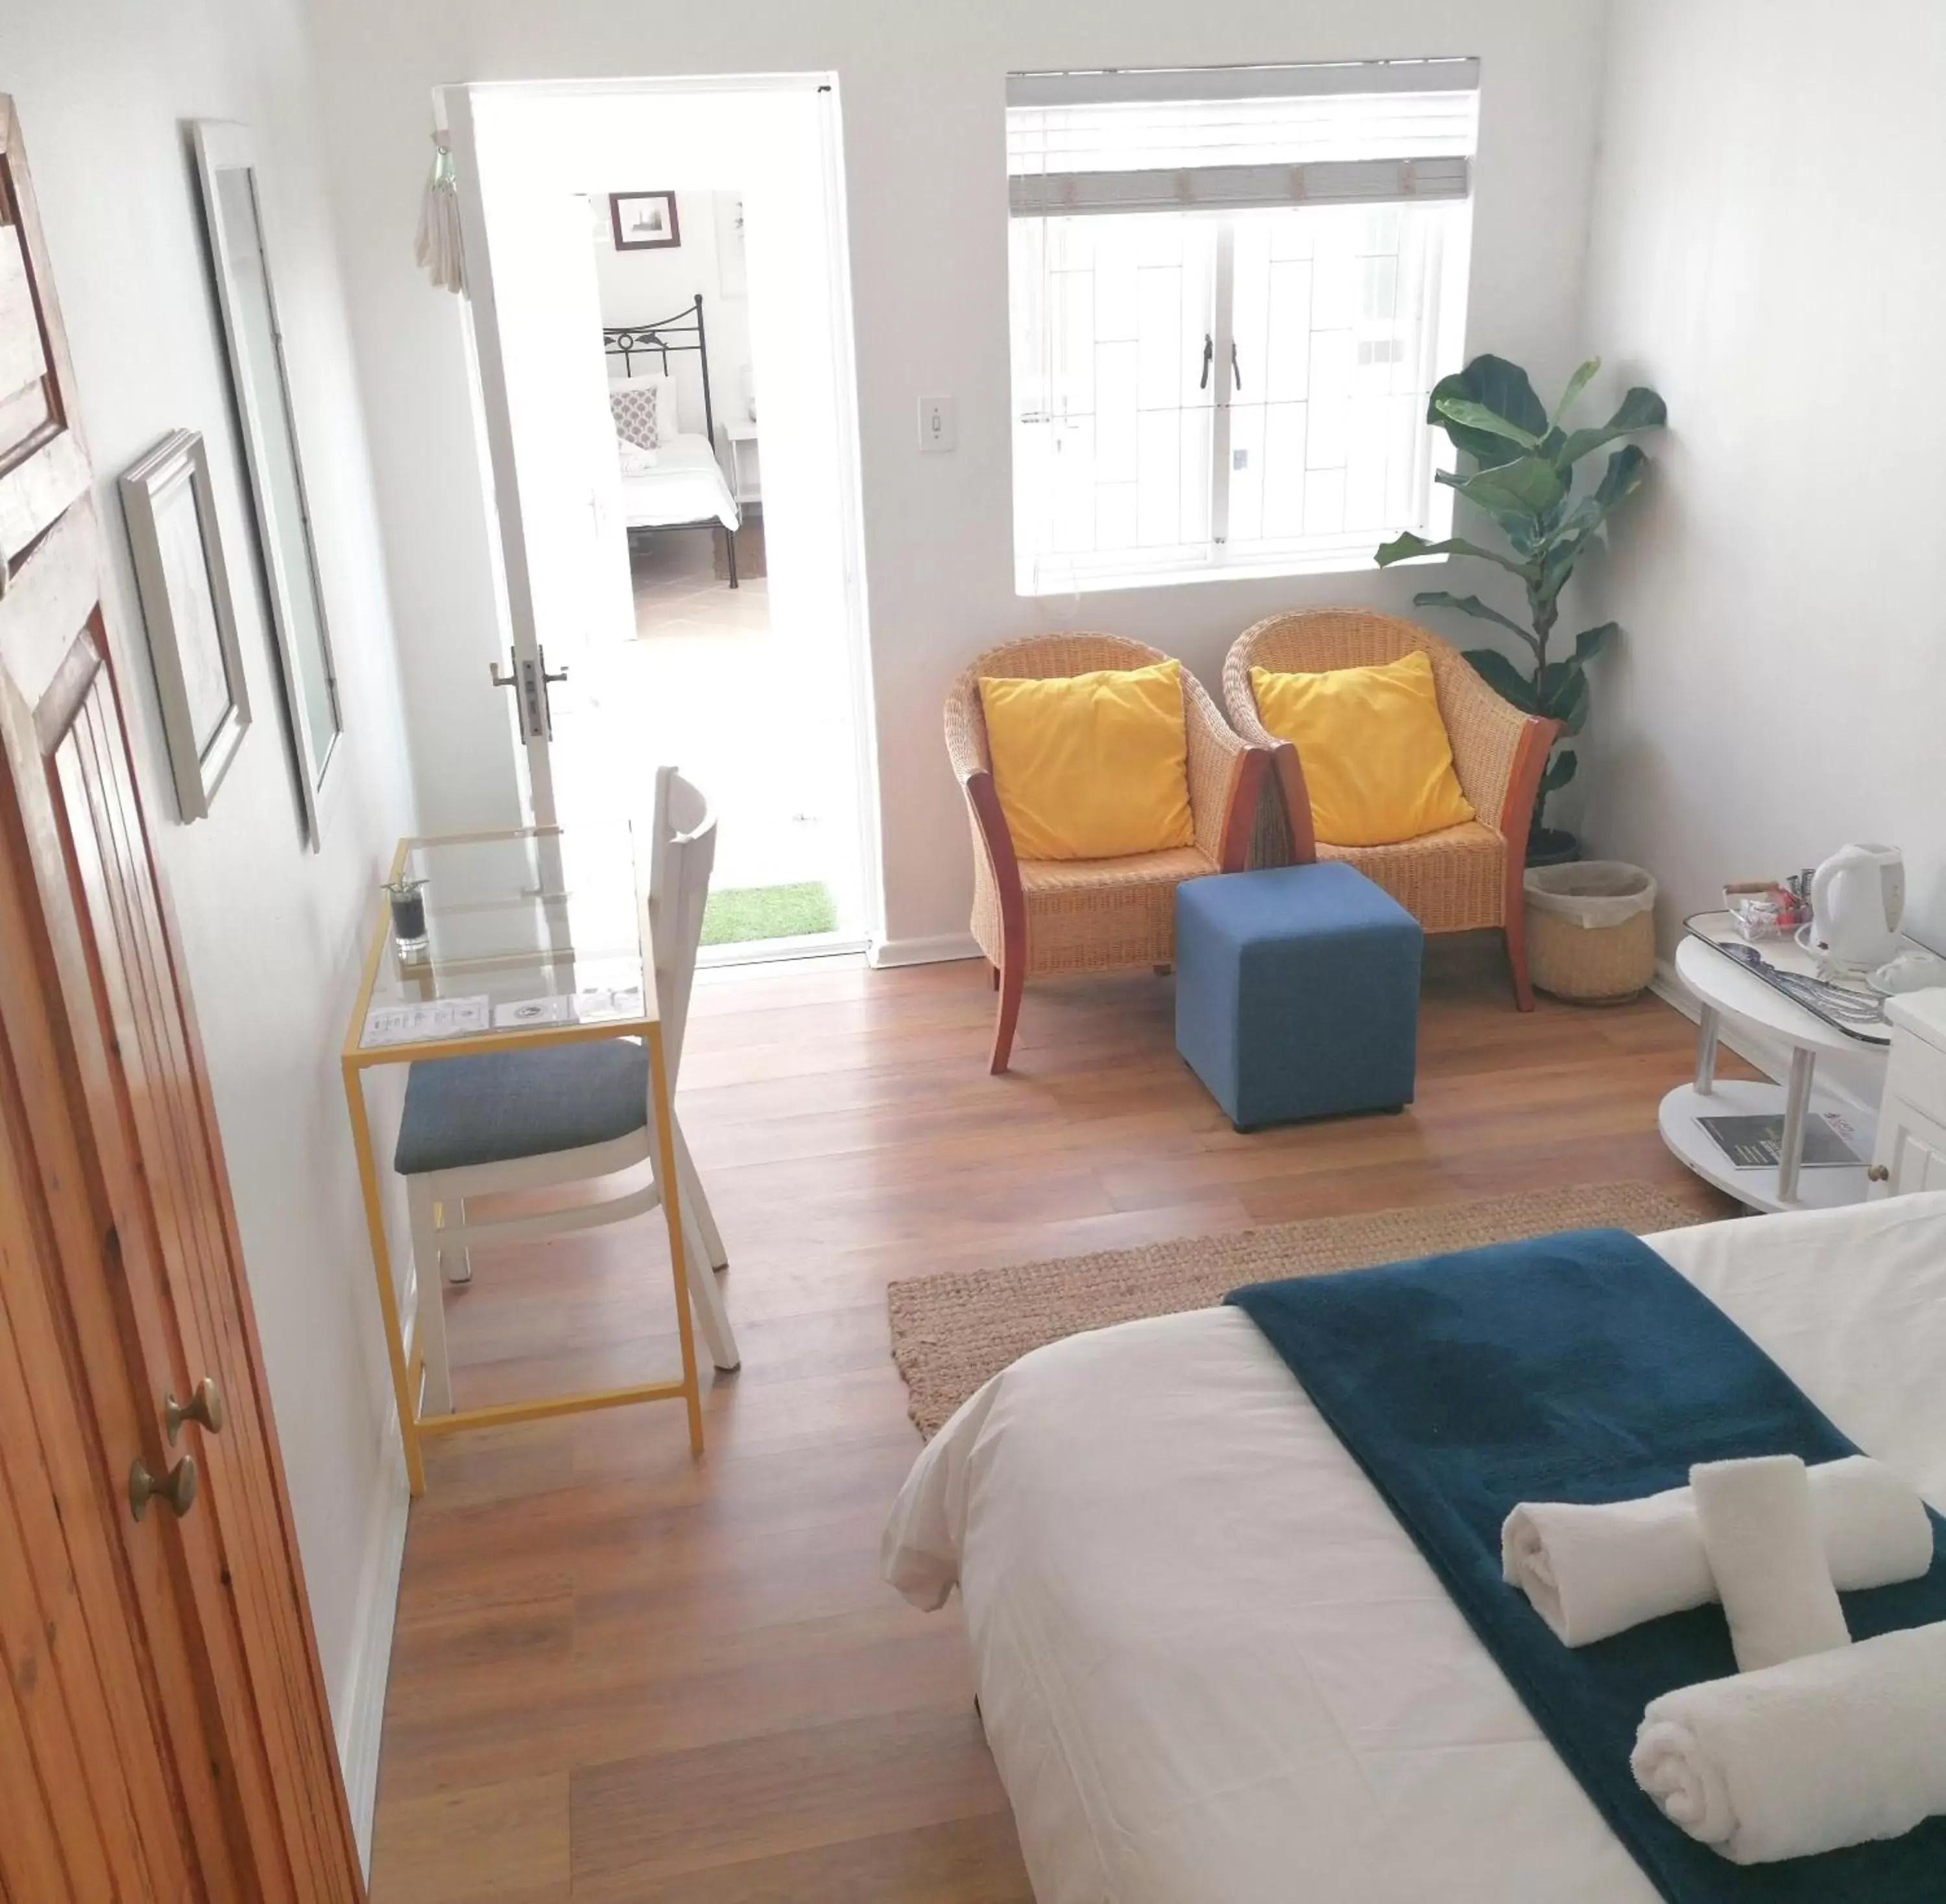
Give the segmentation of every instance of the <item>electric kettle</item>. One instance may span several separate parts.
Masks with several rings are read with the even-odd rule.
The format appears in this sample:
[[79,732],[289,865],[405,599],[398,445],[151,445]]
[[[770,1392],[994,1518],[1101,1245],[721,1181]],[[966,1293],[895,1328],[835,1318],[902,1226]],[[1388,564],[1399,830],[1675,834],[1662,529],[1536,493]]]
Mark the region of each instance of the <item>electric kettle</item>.
[[1808,949],[1820,955],[1827,968],[1851,974],[1867,972],[1890,960],[1900,949],[1899,929],[1904,905],[1904,872],[1899,850],[1883,845],[1855,844],[1845,846],[1818,866],[1812,876],[1810,892],[1813,918],[1802,938]]

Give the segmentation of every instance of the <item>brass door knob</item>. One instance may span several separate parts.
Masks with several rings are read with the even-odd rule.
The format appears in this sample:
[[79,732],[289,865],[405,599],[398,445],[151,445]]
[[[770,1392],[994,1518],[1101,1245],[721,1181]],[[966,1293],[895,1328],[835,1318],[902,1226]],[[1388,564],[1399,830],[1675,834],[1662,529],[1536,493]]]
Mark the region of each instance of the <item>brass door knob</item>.
[[1868,1180],[1873,1183],[1883,1183],[1889,1181],[1890,1174],[1889,1167],[1883,1164],[1875,1163],[1869,1167],[1866,1173]]
[[187,1403],[178,1402],[172,1393],[165,1395],[162,1415],[169,1444],[175,1444],[184,1421],[194,1421],[211,1433],[220,1433],[227,1419],[221,1392],[213,1377],[205,1376]]
[[128,1480],[128,1495],[133,1517],[138,1522],[143,1519],[152,1498],[163,1501],[178,1519],[186,1515],[195,1502],[197,1489],[197,1468],[193,1457],[185,1455],[175,1463],[159,1481],[151,1474],[139,1458],[132,1464]]

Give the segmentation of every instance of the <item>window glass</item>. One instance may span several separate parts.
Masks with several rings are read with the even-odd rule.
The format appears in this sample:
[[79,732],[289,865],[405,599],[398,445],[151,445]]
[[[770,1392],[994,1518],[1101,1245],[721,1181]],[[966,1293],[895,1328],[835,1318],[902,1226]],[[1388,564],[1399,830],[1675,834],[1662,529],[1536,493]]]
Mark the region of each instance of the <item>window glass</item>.
[[1450,444],[1425,421],[1429,390],[1463,360],[1477,94],[1461,91],[1009,108],[1016,575],[1021,593],[1052,593],[1225,572],[1274,573],[1367,566],[1378,543],[1407,528],[1437,538],[1450,525],[1450,493],[1434,478],[1452,462]]

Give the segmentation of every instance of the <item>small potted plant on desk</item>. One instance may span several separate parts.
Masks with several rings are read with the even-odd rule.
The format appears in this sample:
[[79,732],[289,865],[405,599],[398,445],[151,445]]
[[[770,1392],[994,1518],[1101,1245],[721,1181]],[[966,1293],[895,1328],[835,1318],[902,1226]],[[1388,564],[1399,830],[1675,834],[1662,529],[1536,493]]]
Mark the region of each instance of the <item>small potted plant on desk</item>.
[[[1487,354],[1439,382],[1432,391],[1428,417],[1475,466],[1468,475],[1441,471],[1438,477],[1493,519],[1510,545],[1505,554],[1458,536],[1434,542],[1407,531],[1376,550],[1379,566],[1438,553],[1472,556],[1496,564],[1521,580],[1527,597],[1527,627],[1473,595],[1439,590],[1417,593],[1415,604],[1451,608],[1507,629],[1528,651],[1518,663],[1497,647],[1473,648],[1466,656],[1487,683],[1518,708],[1559,721],[1568,738],[1580,732],[1589,708],[1586,665],[1618,632],[1612,622],[1581,631],[1568,650],[1549,658],[1562,588],[1614,508],[1640,486],[1649,459],[1632,443],[1611,451],[1598,482],[1575,498],[1575,464],[1620,438],[1666,422],[1664,400],[1647,387],[1631,387],[1606,424],[1568,430],[1566,413],[1601,366],[1598,358],[1580,366],[1552,415],[1541,403],[1521,367]],[[1547,798],[1573,779],[1578,761],[1573,748],[1562,744],[1555,749],[1541,779],[1527,853],[1530,866],[1563,863],[1579,856],[1574,835],[1544,824]]]

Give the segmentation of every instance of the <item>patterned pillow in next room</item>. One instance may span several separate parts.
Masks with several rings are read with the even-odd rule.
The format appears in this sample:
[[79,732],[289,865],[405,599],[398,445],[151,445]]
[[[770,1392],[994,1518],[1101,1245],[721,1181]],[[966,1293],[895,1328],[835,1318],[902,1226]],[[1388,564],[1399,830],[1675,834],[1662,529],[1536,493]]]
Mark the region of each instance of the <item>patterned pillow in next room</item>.
[[647,450],[659,449],[660,437],[658,412],[661,387],[659,383],[615,384],[609,390],[611,411],[618,436]]

